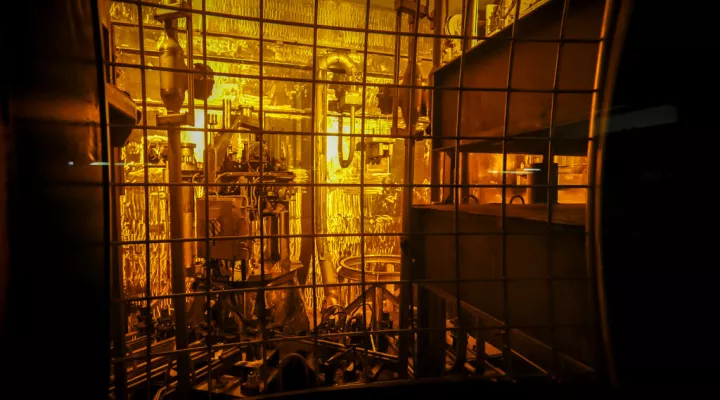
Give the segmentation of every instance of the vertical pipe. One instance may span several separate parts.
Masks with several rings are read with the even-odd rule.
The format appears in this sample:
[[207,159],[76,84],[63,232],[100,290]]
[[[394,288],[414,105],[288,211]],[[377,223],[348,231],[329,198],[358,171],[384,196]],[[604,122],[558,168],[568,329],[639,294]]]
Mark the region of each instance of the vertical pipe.
[[[459,184],[464,185],[469,185],[469,159],[470,153],[460,153],[459,172]],[[460,189],[460,197],[458,200],[459,204],[469,200],[470,190],[469,186],[462,186]]]
[[[297,118],[295,121],[294,127],[296,134],[292,135],[292,140],[288,140],[292,142],[292,150],[288,150],[288,168],[301,168],[302,162],[302,151],[300,147],[303,141],[302,136],[297,135],[303,131],[302,118]],[[294,99],[294,107],[299,110],[303,109],[302,105],[302,93],[299,86]]]
[[352,145],[355,139],[352,135],[355,133],[355,106],[351,106],[350,109],[350,130],[351,138],[350,136],[351,144],[349,151],[351,154],[354,153],[354,149]]
[[[184,209],[182,187],[182,173],[181,166],[182,162],[180,132],[177,127],[168,127],[168,145],[169,149],[168,160],[168,172],[170,187],[170,222],[171,238],[176,239],[183,237],[183,210]],[[171,244],[171,263],[172,273],[171,278],[173,294],[185,294],[185,273],[184,242],[174,240]],[[185,296],[176,296],[172,298],[175,314],[175,325],[176,349],[180,350],[188,348],[186,300]],[[178,392],[181,397],[188,396],[190,389],[190,366],[189,353],[178,353]]]
[[[316,121],[319,119],[316,114],[318,113],[316,98],[317,96],[317,83],[314,78],[311,85],[311,117],[313,122],[311,130],[312,134],[310,140],[310,167],[309,178],[313,187],[309,190],[310,200],[310,215],[311,219],[310,224],[313,237],[310,242],[311,246],[310,267],[309,272],[312,278],[312,291],[313,299],[312,304],[313,310],[313,327],[312,332],[317,332],[318,321],[317,286],[317,276],[316,269],[318,260],[316,242],[314,238],[316,231],[315,219],[316,215],[315,203],[316,199],[316,177],[313,173],[316,169],[315,164],[317,159],[316,148],[316,136],[318,133]],[[312,71],[313,77],[316,78],[317,51],[318,18],[319,8],[319,0],[314,0],[313,11]],[[313,334],[313,354],[318,354],[318,338],[316,334]],[[319,370],[318,365],[318,357],[313,357],[315,371]]]
[[476,39],[471,39],[479,35],[477,31],[478,21],[477,9],[478,5],[478,0],[467,0],[466,12],[464,17],[466,22],[463,26],[464,34],[465,39],[463,48],[465,52],[469,51],[476,43]]
[[[365,156],[365,141],[367,106],[367,79],[369,30],[371,6],[370,0],[366,0],[365,11],[363,46],[362,89],[362,100],[361,109],[363,114],[361,122],[360,155],[359,166],[360,164],[360,195],[359,199],[360,215],[360,252],[363,305],[363,316],[365,316],[367,307],[367,303],[365,287],[365,270],[366,266],[365,253],[365,206],[365,173],[366,169]],[[368,381],[368,369],[367,355],[363,352],[363,368],[364,380]],[[364,330],[367,330],[367,322],[364,317]],[[354,106],[351,110],[351,118],[354,118]],[[382,287],[375,289],[382,294]],[[354,121],[351,122],[354,129]],[[369,338],[366,334],[364,339]],[[354,147],[349,150],[354,151]],[[383,314],[381,309],[380,314]],[[372,340],[372,335],[369,339]]]
[[[327,161],[326,157],[327,147],[327,135],[322,135],[327,129],[327,83],[315,83],[314,115],[315,123],[313,139],[313,144],[318,144],[317,135],[321,134],[318,147],[313,151],[315,176],[313,182],[322,183],[327,183]],[[325,207],[328,189],[324,185],[314,187],[314,222],[314,233],[326,233],[325,225],[326,219],[326,212]],[[324,69],[318,68],[317,53],[317,28],[315,28],[315,33],[313,50],[315,54],[313,73],[317,80],[327,80],[327,74]],[[327,239],[319,239],[319,246],[316,240],[317,249],[318,263],[325,259],[325,248],[324,243]],[[316,15],[319,10],[316,3]],[[321,271],[325,271],[324,264]],[[323,282],[326,283],[325,278],[323,275]]]
[[[432,57],[433,61],[433,72],[439,68],[442,62],[442,38],[439,37],[443,34],[444,22],[444,17],[443,0],[434,0],[434,14],[433,18],[434,26],[433,53]],[[432,140],[431,161],[430,169],[431,171],[431,184],[436,185],[440,183],[440,170],[441,156],[440,152],[435,151],[435,139]],[[434,139],[436,135],[434,100],[436,94],[430,96],[431,101],[430,108],[430,112],[432,127],[431,131]],[[432,202],[440,200],[441,189],[435,185],[430,188],[431,194],[430,198]],[[434,72],[430,76],[430,85],[434,87]]]
[[383,303],[384,299],[383,286],[378,282],[376,282],[374,303],[374,307],[375,325],[375,330],[380,330],[383,316]]
[[[399,10],[396,13],[396,25],[395,30],[396,34],[395,47],[395,58],[394,62],[395,66],[394,70],[393,83],[395,86],[399,84],[400,65],[401,43],[401,37],[399,34],[401,30],[402,14]],[[399,95],[399,88],[396,86],[394,88],[395,92],[393,99],[392,126],[392,133],[396,135],[400,135],[397,129],[398,119]]]
[[[204,176],[204,192],[206,201],[203,202],[205,219],[204,235],[205,239],[205,248],[207,249],[206,260],[211,259],[210,232],[210,219],[208,218],[210,209],[209,193],[210,175],[208,164],[209,157],[208,146],[203,154]],[[210,269],[206,267],[204,272],[205,288],[206,323],[210,327],[212,318],[211,305],[211,290]],[[207,42],[206,35],[207,31],[206,0],[201,0],[201,9],[202,15],[201,19],[202,31],[202,53],[203,65],[207,66]],[[208,135],[207,98],[203,98],[203,111],[204,115],[203,122],[203,138],[205,144],[209,144]],[[207,340],[207,362],[209,365],[212,361],[212,342]],[[208,378],[208,396],[212,397],[213,380]],[[247,296],[244,296],[244,300],[243,304],[247,306]],[[243,273],[246,274],[247,268],[247,264],[244,265]],[[207,75],[203,75],[203,82],[207,82]],[[203,74],[207,74],[207,69],[203,69]],[[231,106],[228,103],[228,111]]]
[[[401,380],[407,378],[408,374],[407,364],[409,355],[408,348],[411,342],[411,335],[407,332],[402,331],[399,333],[398,348],[398,376]],[[404,331],[410,327],[409,322],[412,314],[409,309],[412,286],[406,284],[401,287],[400,297],[399,328]],[[396,35],[395,54],[395,64],[393,82],[395,85],[399,84],[400,53],[401,39],[399,35],[401,29],[402,13],[397,10],[396,17]],[[401,274],[401,280],[408,280],[410,276],[411,270],[410,257],[406,248],[402,255]],[[399,94],[398,87],[395,86],[395,95],[393,98],[393,119],[392,126],[394,130],[393,134],[399,134],[397,127],[398,119],[398,104]],[[410,228],[410,213],[403,214],[403,232],[409,232]],[[403,198],[403,211],[407,211],[406,197],[408,197],[408,186],[406,186]],[[409,158],[407,146],[406,145],[405,156],[406,163]],[[403,183],[407,185],[408,181]]]
[[276,213],[269,214],[264,217],[265,230],[269,228],[269,234],[271,237],[266,247],[266,253],[265,260],[272,263],[276,260],[279,260],[280,255],[279,244],[279,239],[277,238],[279,225],[279,215]]
[[[259,186],[261,191],[264,190],[264,175],[265,171],[264,156],[264,131],[265,127],[264,100],[264,49],[265,41],[264,29],[265,11],[266,0],[261,0],[259,3],[259,65],[259,99],[258,116],[259,130],[258,135],[260,164],[259,167]],[[267,343],[269,337],[266,322],[265,286],[261,286],[257,294],[256,301],[260,323],[260,331],[262,336],[261,355],[263,370],[265,370]],[[264,219],[260,216],[259,220],[260,236],[260,246],[261,252],[264,247],[265,241]],[[260,277],[261,281],[265,282],[265,262],[261,260],[260,267]],[[267,374],[263,373],[262,379],[265,385],[267,385]],[[264,197],[260,197],[260,202],[264,201]],[[209,394],[211,397],[211,390]]]
[[[405,144],[405,165],[403,205],[403,232],[411,232],[411,219],[413,199],[414,159],[415,148],[414,129],[415,113],[419,111],[414,100],[420,78],[416,80],[418,31],[420,22],[420,1],[417,1],[415,10],[411,18],[413,34],[410,38],[408,49],[408,63],[407,67],[410,72],[410,83],[412,87],[409,91],[409,103],[407,120]],[[411,308],[412,300],[411,285],[406,285],[401,292],[401,323],[409,325],[409,320],[412,316]],[[401,272],[401,280],[410,280],[412,264],[412,255],[403,253],[402,257]],[[405,332],[400,336],[401,340],[400,352],[407,351],[410,339],[409,335]],[[401,364],[407,362],[407,357],[405,356],[400,359]],[[399,369],[402,373],[407,374],[407,367]],[[401,14],[398,14],[398,32],[400,23]]]
[[[188,14],[186,17],[186,31],[188,68],[190,72],[194,71],[193,25],[192,14]],[[190,73],[186,78],[188,79],[188,120],[187,124],[193,126],[195,125],[195,115],[194,92],[194,74]],[[205,144],[207,144],[207,140],[205,140]],[[192,7],[190,4],[188,7]]]
[[278,227],[280,237],[279,242],[280,264],[283,269],[283,272],[288,272],[290,268],[290,239],[286,236],[290,234],[289,213],[287,209],[283,209],[277,213]]
[[[151,287],[151,271],[150,220],[149,170],[147,161],[148,147],[148,131],[147,127],[148,123],[147,112],[147,87],[146,74],[142,72],[141,77],[142,106],[143,146],[143,160],[144,164],[143,173],[143,179],[144,185],[143,189],[145,230],[144,235],[145,242],[144,246],[145,256],[145,308],[150,311],[151,303],[150,298],[152,294]],[[144,19],[142,5],[137,3],[138,14],[140,53],[140,59],[141,65],[145,66]],[[148,334],[145,351],[146,377],[148,383],[151,379],[151,342]],[[147,396],[151,397],[151,389],[149,384],[147,387]]]
[[[168,137],[168,165],[170,227],[171,239],[180,239],[186,233],[184,227],[184,209],[188,207],[183,196],[182,177],[182,147],[179,128],[176,124],[167,127]],[[168,114],[176,114],[180,112],[180,108],[184,101],[185,89],[189,84],[189,94],[188,99],[190,112],[188,122],[192,123],[194,116],[192,75],[188,76],[178,76],[179,72],[161,72],[161,93],[166,93],[163,98]],[[171,246],[171,272],[172,292],[176,295],[185,295],[185,244],[180,241],[172,241]],[[188,349],[188,327],[186,301],[186,296],[173,296],[176,349],[181,350]],[[178,394],[181,399],[189,397],[190,388],[190,363],[189,354],[181,351],[178,355]],[[175,68],[184,68],[185,63],[180,46],[176,42],[176,48],[161,45],[160,52],[160,65]],[[192,63],[192,15],[186,15],[187,26],[186,35],[188,42],[188,61]],[[176,41],[178,36],[176,19],[165,21],[165,30],[168,37]]]
[[[195,200],[194,190],[194,186],[182,186],[180,187],[182,202],[182,210],[182,239],[196,238],[194,226],[195,216],[194,198]],[[195,241],[183,241],[183,266],[186,270],[190,270],[194,265],[197,246]]]

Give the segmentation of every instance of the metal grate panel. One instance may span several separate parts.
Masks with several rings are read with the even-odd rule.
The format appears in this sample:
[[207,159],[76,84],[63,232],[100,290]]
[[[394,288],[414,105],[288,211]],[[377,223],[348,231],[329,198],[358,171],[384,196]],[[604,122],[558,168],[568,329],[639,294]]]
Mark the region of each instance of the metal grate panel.
[[[129,93],[143,113],[140,122],[130,125],[110,120],[109,131],[133,129],[127,143],[111,152],[109,192],[113,200],[113,376],[109,394],[114,398],[180,396],[192,392],[241,396],[350,383],[465,375],[496,381],[598,379],[597,328],[595,281],[591,254],[594,187],[594,127],[612,13],[612,1],[594,1],[595,9],[577,1],[367,1],[197,0],[187,3],[123,0],[111,2],[113,58],[106,60],[115,85]],[[161,51],[176,33],[185,68],[162,66]],[[161,87],[186,81],[188,94],[181,106],[171,105]],[[303,384],[289,380],[295,352],[312,371]],[[597,36],[585,35],[574,10],[585,10],[596,24]],[[594,61],[576,65],[577,54],[593,47]],[[557,177],[562,162],[580,182]],[[193,95],[208,90],[208,79],[215,85],[209,97],[193,100]],[[543,61],[552,75],[537,77]],[[533,249],[535,256],[518,255],[518,248]],[[552,34],[536,27],[545,25],[559,28]],[[190,73],[195,63],[212,68]],[[584,299],[557,297],[581,293]],[[573,103],[573,95],[590,101]],[[499,66],[485,67],[491,57]]]

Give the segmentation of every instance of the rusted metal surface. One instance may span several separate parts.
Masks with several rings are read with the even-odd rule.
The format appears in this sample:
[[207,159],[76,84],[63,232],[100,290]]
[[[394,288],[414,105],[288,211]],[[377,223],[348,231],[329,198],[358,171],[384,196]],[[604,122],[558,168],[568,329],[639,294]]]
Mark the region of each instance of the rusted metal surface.
[[[595,304],[589,304],[585,274],[585,254],[584,207],[570,205],[569,209],[575,211],[575,216],[553,224],[550,232],[546,221],[547,213],[546,208],[529,205],[508,206],[505,225],[506,232],[524,232],[528,235],[511,236],[502,234],[499,229],[501,216],[499,205],[465,206],[460,211],[463,223],[460,228],[488,234],[459,237],[459,252],[455,255],[437,251],[454,245],[455,239],[448,236],[418,237],[412,243],[412,253],[416,259],[416,279],[456,279],[454,271],[449,266],[459,263],[461,284],[457,290],[453,284],[434,284],[435,289],[452,298],[459,296],[464,302],[498,320],[496,327],[503,327],[506,316],[508,324],[526,326],[521,332],[547,348],[554,339],[556,346],[554,351],[561,352],[588,365],[594,365],[596,337],[589,333],[585,325],[589,315],[594,314]],[[447,206],[414,207],[413,214],[414,228],[418,230],[447,230],[453,227],[453,211]],[[508,308],[504,308],[503,297],[505,293],[501,279],[496,282],[468,282],[474,279],[504,278],[511,279],[507,284]],[[554,322],[558,327],[553,338],[549,329],[531,327],[548,326],[550,307],[554,308]],[[506,276],[501,267],[501,239],[506,241]],[[549,369],[552,356],[543,357],[541,362]],[[562,220],[562,207],[558,207],[553,214]],[[553,278],[548,285],[546,271],[551,271]]]
[[458,81],[459,59],[444,66],[434,74],[435,86],[463,90],[460,131],[456,134],[457,94],[452,90],[435,91],[433,133],[436,148],[454,147],[454,136],[496,138],[503,136],[507,77],[512,77],[507,132],[508,136],[536,134],[549,128],[553,93],[558,93],[554,123],[560,127],[568,125],[564,130],[558,129],[557,138],[578,139],[587,138],[597,55],[605,0],[594,0],[585,2],[573,2],[565,31],[565,41],[575,41],[563,45],[558,87],[553,87],[558,46],[558,38],[563,1],[553,1],[522,19],[518,26],[518,39],[545,39],[546,42],[516,42],[513,49],[513,69],[509,69],[511,43],[508,39],[511,29],[507,29],[477,45],[463,56],[466,72],[461,86]]
[[[585,227],[586,207],[582,204],[554,204],[551,220],[553,224],[567,225],[581,227]],[[504,217],[512,219],[520,219],[544,222],[548,221],[547,205],[543,204],[507,204]],[[474,214],[478,215],[502,217],[501,204],[461,204],[458,210],[464,214]],[[470,221],[460,225],[460,232],[473,233],[471,232],[482,233],[494,232],[501,233],[497,227],[489,230],[485,227],[474,226]],[[414,207],[415,211],[427,210],[453,212],[453,205],[444,205],[419,205]],[[424,228],[418,226],[417,228],[430,235],[444,232],[443,225],[436,225],[431,224]]]

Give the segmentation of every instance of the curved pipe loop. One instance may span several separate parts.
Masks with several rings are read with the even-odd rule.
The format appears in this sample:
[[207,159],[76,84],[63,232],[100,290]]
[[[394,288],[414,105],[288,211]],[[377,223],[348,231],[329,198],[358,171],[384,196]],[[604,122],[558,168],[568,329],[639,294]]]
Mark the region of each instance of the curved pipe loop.
[[[317,64],[318,74],[318,79],[327,80],[327,72],[330,67],[339,66],[349,75],[350,82],[355,82],[357,75],[357,67],[347,54],[335,52],[319,59]],[[343,169],[349,167],[353,161],[355,144],[354,137],[351,137],[349,158],[345,159],[343,146],[342,117],[339,125],[338,140],[337,148],[340,165]],[[317,109],[322,111],[322,117],[318,119],[321,125],[316,128],[325,128],[322,124],[327,114],[327,89],[323,83],[321,90],[321,95],[317,97],[321,103]],[[355,106],[350,106],[350,133],[355,134]],[[356,91],[356,85],[352,84],[352,90]]]

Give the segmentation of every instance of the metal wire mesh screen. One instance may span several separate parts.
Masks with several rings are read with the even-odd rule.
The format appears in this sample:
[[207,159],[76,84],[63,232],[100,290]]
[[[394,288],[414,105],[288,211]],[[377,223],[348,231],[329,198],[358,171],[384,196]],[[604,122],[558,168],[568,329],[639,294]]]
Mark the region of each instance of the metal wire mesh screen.
[[526,1],[196,0],[187,2],[111,1],[112,83],[129,94],[143,113],[126,142],[113,152],[111,186],[115,209],[113,283],[113,373],[109,396],[159,398],[197,393],[245,396],[343,384],[461,375],[490,380],[565,379],[596,376],[597,352],[593,268],[584,261],[592,225],[585,212],[592,197],[592,126],[608,16],[605,1]]

